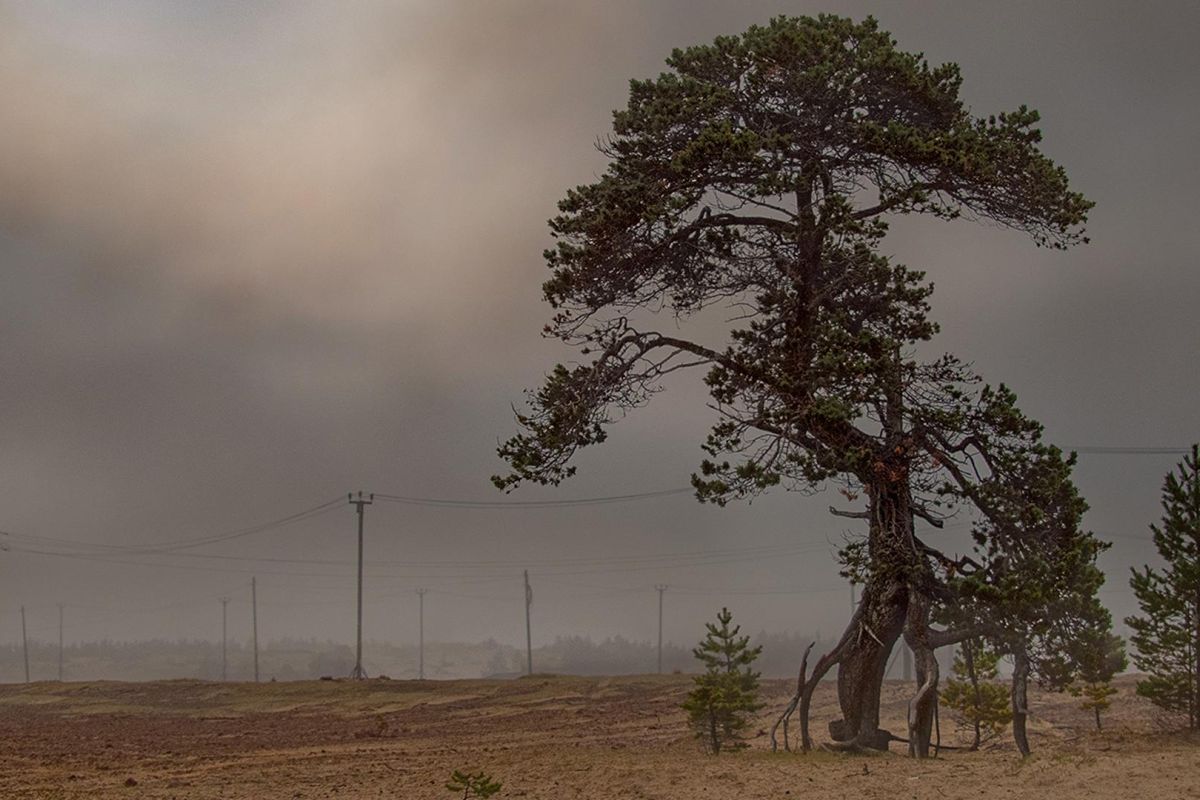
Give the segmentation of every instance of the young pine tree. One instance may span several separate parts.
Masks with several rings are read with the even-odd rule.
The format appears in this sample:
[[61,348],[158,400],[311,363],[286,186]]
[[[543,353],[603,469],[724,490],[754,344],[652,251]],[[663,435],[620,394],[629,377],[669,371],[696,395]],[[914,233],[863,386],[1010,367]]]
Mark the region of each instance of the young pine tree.
[[1186,715],[1189,729],[1200,730],[1200,446],[1193,445],[1190,452],[1172,473],[1166,476],[1162,493],[1163,519],[1161,525],[1151,525],[1154,543],[1166,567],[1160,571],[1147,566],[1140,571],[1134,568],[1131,583],[1143,615],[1125,619],[1134,633],[1130,638],[1136,650],[1133,661],[1150,677],[1138,683],[1137,692],[1165,710]]
[[446,789],[456,794],[461,792],[463,800],[471,800],[475,798],[486,800],[502,788],[502,784],[484,772],[472,773],[455,769],[452,773],[450,780],[444,784]]
[[758,698],[758,674],[750,667],[763,648],[748,646],[749,636],[739,636],[740,626],[731,626],[732,614],[725,607],[717,616],[717,624],[706,623],[707,633],[705,639],[693,650],[694,656],[705,664],[705,673],[694,678],[695,685],[682,706],[688,713],[690,726],[715,756],[725,747],[746,747],[740,735],[749,723],[748,716],[763,707]]
[[1082,698],[1081,708],[1094,711],[1097,730],[1101,730],[1101,712],[1110,707],[1110,698],[1118,692],[1111,684],[1111,679],[1128,666],[1123,639],[1119,636],[1103,632],[1085,638],[1078,660],[1080,665],[1076,682],[1070,686],[1071,695]]
[[983,740],[997,736],[1012,719],[1008,687],[997,683],[999,654],[987,647],[981,639],[964,641],[953,663],[953,673],[941,695],[942,702],[954,711],[962,725],[973,728],[974,737],[971,749],[976,751]]

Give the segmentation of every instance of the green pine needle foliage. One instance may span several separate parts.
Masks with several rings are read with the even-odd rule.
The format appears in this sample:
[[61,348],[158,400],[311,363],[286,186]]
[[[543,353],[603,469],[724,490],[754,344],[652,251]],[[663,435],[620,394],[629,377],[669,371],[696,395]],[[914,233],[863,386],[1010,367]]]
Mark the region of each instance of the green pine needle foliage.
[[1086,683],[1071,686],[1070,690],[1072,695],[1083,698],[1080,707],[1084,710],[1094,711],[1098,730],[1102,728],[1100,720],[1100,712],[1106,710],[1111,706],[1110,698],[1119,691],[1108,682]]
[[1163,518],[1161,525],[1152,525],[1153,540],[1165,567],[1161,570],[1146,566],[1141,570],[1133,569],[1131,584],[1142,613],[1125,619],[1133,633],[1129,639],[1135,647],[1134,663],[1149,676],[1138,684],[1137,692],[1164,710],[1186,716],[1189,729],[1200,730],[1200,561],[1200,446],[1193,445],[1190,452],[1172,473],[1166,476],[1162,493]]
[[484,772],[472,773],[459,770],[454,770],[449,781],[445,785],[446,789],[457,794],[461,791],[463,800],[474,798],[487,799],[502,789],[502,784]]
[[[941,702],[953,711],[959,723],[964,727],[974,729],[976,737],[973,747],[978,747],[979,743],[999,735],[1013,718],[1008,687],[997,682],[999,653],[987,647],[980,641],[966,641],[953,661],[952,676],[940,694]],[[969,647],[974,670],[974,677],[968,663],[967,652]]]
[[681,708],[688,712],[689,724],[697,736],[714,755],[722,750],[746,747],[742,734],[750,723],[750,716],[764,705],[758,700],[759,674],[750,667],[761,652],[761,647],[749,647],[749,637],[740,635],[740,626],[732,625],[732,613],[723,607],[717,618],[717,624],[706,623],[707,633],[705,639],[692,652],[705,666],[705,672],[693,678],[695,684]]
[[1121,637],[1103,632],[1096,632],[1084,638],[1080,645],[1081,652],[1078,658],[1079,668],[1076,680],[1069,688],[1071,695],[1082,698],[1080,706],[1084,711],[1094,711],[1097,730],[1102,730],[1101,713],[1111,707],[1110,698],[1118,692],[1111,684],[1111,678],[1126,668],[1127,664],[1124,641]]

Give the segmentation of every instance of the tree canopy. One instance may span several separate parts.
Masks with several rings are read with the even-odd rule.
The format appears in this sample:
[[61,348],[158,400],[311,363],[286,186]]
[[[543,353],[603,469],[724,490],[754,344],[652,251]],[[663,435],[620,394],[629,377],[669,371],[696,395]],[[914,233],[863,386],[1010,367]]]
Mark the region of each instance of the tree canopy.
[[[848,474],[870,482],[878,437],[866,422],[886,423],[888,394],[957,374],[955,360],[922,366],[897,360],[897,350],[933,336],[927,300],[932,291],[922,275],[877,254],[889,213],[982,217],[1029,232],[1039,243],[1062,248],[1079,241],[1090,202],[1068,188],[1065,172],[1038,151],[1037,113],[1026,108],[986,118],[973,118],[959,97],[960,75],[954,64],[931,68],[921,56],[902,52],[874,20],[775,18],[769,25],[673,53],[666,63],[674,69],[654,80],[632,81],[628,108],[614,113],[614,133],[602,147],[612,162],[598,182],[570,190],[550,226],[558,245],[545,254],[553,275],[542,288],[556,313],[547,331],[593,356],[592,363],[555,369],[521,421],[528,431],[501,447],[513,470],[498,481],[506,488],[524,480],[555,484],[574,472],[568,462],[579,447],[600,442],[615,412],[644,403],[664,374],[685,364],[709,366],[707,381],[723,416],[709,441],[709,450],[745,456],[738,469],[709,461],[697,487],[708,500],[752,493],[783,479],[809,483]],[[730,331],[731,342],[713,347],[636,327],[631,315],[647,309],[685,316],[723,300],[745,304],[747,327]]]
[[[867,520],[868,535],[861,549],[864,599],[843,640],[813,674],[838,662],[845,730],[858,741],[877,740],[879,664],[904,629],[918,655],[918,671],[936,684],[936,663],[923,652],[956,639],[927,627],[931,606],[964,591],[979,605],[1003,596],[1006,616],[1032,630],[1037,614],[1056,604],[1063,609],[1091,584],[1070,587],[1057,572],[1064,558],[1085,574],[1096,551],[1077,526],[1084,507],[1070,480],[1071,460],[1041,441],[1041,426],[1021,413],[1011,389],[986,385],[957,357],[918,358],[917,349],[938,331],[929,314],[933,288],[924,275],[878,252],[892,216],[910,214],[987,220],[1026,233],[1039,245],[1062,249],[1087,240],[1083,228],[1091,202],[1069,187],[1066,173],[1039,150],[1038,112],[1025,108],[976,117],[961,99],[957,65],[930,66],[920,54],[905,53],[874,21],[825,16],[774,19],[769,24],[670,54],[667,71],[655,79],[631,81],[628,107],[613,113],[613,133],[600,145],[611,163],[598,181],[568,191],[550,225],[556,245],[544,254],[551,273],[542,290],[555,313],[543,332],[578,349],[582,362],[556,366],[517,417],[523,430],[499,447],[510,471],[493,479],[505,491],[527,481],[555,485],[574,474],[576,452],[606,440],[607,426],[650,399],[674,371],[701,368],[717,420],[702,445],[706,455],[692,479],[699,500],[722,504],[776,487],[813,492],[834,480],[868,508],[842,514]],[[974,513],[976,558],[951,558],[914,535],[914,516],[939,527],[946,514],[963,505]],[[715,305],[733,309],[736,319],[723,336],[703,340],[678,324]],[[1054,579],[1037,597],[1018,602],[1010,589],[1032,577]]]

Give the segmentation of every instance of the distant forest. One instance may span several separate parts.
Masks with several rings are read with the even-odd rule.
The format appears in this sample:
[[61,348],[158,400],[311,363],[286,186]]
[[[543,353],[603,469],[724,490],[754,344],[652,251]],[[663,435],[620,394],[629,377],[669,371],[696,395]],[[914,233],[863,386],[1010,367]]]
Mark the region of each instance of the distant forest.
[[[64,651],[64,680],[88,680],[221,679],[222,665],[221,643],[202,640],[153,640],[136,642],[102,641],[67,645]],[[533,650],[535,672],[586,675],[610,675],[654,673],[658,657],[654,641],[632,641],[619,636],[598,640],[570,635]],[[355,664],[353,647],[330,641],[283,639],[262,644],[259,656],[260,680],[296,680],[347,676]],[[479,643],[425,643],[425,676],[431,679],[510,677],[524,673],[526,659],[524,649],[490,640]],[[767,677],[794,677],[804,649],[814,637],[795,633],[760,633],[752,639],[764,649],[755,666]],[[370,677],[385,676],[396,679],[414,679],[418,673],[418,646],[369,641],[364,644],[364,665]],[[31,640],[29,646],[30,676],[33,681],[58,679],[58,643]],[[253,680],[253,649],[247,641],[228,642],[227,673],[229,681]],[[0,645],[0,683],[24,681],[24,662],[20,643]],[[663,647],[663,671],[688,673],[699,670],[690,648],[671,643]],[[817,640],[813,658],[834,646],[831,640]],[[897,658],[888,674],[899,678],[902,665]]]

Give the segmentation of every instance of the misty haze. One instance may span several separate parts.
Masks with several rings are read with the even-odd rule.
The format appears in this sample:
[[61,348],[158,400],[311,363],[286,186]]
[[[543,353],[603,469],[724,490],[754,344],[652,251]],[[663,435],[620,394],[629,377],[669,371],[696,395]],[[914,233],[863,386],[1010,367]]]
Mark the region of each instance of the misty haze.
[[1200,783],[1200,478],[1197,474],[1200,242],[1193,231],[1199,11],[1193,3],[697,2],[90,2],[0,3],[0,695],[0,797],[692,797],[709,789],[737,797],[950,795],[1191,796]]

